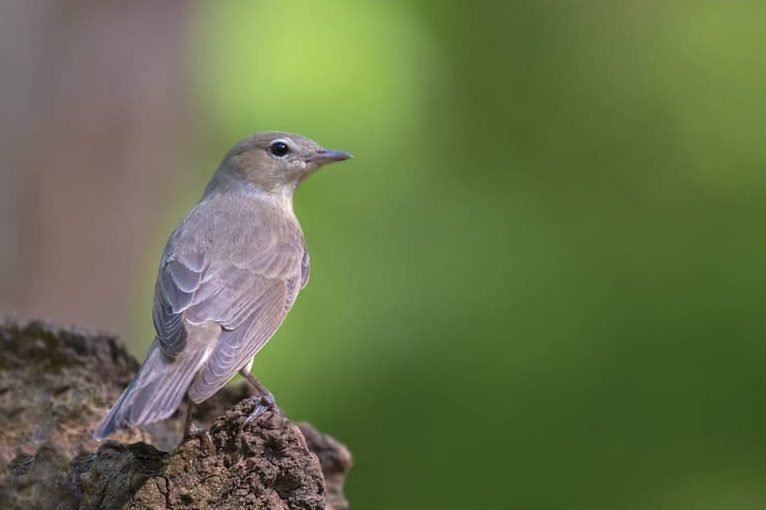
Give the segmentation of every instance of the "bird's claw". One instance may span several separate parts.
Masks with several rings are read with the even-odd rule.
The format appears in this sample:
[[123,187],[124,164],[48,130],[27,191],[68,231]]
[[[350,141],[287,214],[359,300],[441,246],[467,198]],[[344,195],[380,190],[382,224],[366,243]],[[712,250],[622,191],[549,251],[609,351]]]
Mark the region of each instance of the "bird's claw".
[[255,420],[266,411],[270,411],[274,413],[281,414],[280,410],[276,403],[275,399],[272,393],[267,391],[265,395],[256,395],[250,398],[257,404],[255,408],[246,419],[246,422],[250,422]]
[[216,450],[208,430],[199,428],[192,423],[188,430],[185,431],[181,440],[181,444],[191,440],[198,439],[205,450],[214,451]]

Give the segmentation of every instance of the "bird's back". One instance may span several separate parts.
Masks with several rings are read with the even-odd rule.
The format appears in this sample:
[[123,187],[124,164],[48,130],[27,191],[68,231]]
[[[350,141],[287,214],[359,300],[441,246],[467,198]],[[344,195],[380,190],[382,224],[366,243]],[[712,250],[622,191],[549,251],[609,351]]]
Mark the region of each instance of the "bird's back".
[[[182,294],[174,309],[174,315],[180,315],[187,330],[212,321],[220,327],[220,337],[204,341],[206,345],[197,349],[210,354],[191,387],[189,396],[196,401],[202,401],[211,395],[252,358],[273,334],[281,323],[308,275],[308,258],[301,229],[292,211],[270,197],[248,189],[209,196],[195,207],[180,225],[170,240],[163,260],[165,265],[183,264],[173,291],[180,290]],[[159,301],[165,297],[163,285],[158,285]],[[159,282],[165,275],[161,266]]]
[[285,210],[278,201],[244,189],[207,196],[189,212],[170,237],[161,260],[154,297],[153,319],[157,335],[137,376],[99,426],[95,435],[100,438],[125,425],[147,423],[168,417],[176,410],[186,393],[195,402],[204,401],[215,393],[263,347],[281,324],[308,276],[308,255],[300,227],[291,210]]

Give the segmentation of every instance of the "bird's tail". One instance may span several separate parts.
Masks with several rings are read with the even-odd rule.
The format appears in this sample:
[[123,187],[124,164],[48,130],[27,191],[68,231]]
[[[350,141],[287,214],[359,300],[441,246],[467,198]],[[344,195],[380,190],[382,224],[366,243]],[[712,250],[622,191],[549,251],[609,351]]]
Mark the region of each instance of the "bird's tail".
[[101,440],[112,433],[127,426],[150,423],[164,419],[172,415],[179,406],[194,376],[198,371],[203,360],[196,352],[185,352],[176,358],[169,358],[163,354],[155,339],[139,372],[95,430],[94,438]]

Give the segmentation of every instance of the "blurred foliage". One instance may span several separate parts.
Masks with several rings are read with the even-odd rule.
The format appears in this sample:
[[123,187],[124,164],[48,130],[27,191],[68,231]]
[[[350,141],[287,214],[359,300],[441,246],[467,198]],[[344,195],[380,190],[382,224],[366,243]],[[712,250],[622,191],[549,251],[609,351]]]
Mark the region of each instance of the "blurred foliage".
[[[172,213],[173,223],[191,205],[225,150],[241,136],[262,129],[285,129],[305,134],[328,146],[353,152],[357,158],[314,175],[296,194],[296,207],[311,249],[312,277],[286,322],[253,367],[291,416],[309,420],[347,442],[357,457],[347,491],[355,507],[370,509],[445,508],[740,509],[766,507],[765,391],[766,273],[763,269],[766,199],[765,4],[754,2],[559,2],[289,0],[260,2],[240,1],[200,4],[192,37],[199,122],[204,134],[194,180]],[[148,269],[144,295],[137,298],[143,337],[151,337],[147,310],[162,231]]]

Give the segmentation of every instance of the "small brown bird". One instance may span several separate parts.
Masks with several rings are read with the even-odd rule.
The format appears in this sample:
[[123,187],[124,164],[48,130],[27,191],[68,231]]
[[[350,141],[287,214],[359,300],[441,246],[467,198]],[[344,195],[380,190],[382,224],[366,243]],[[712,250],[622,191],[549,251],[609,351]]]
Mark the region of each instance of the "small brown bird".
[[154,297],[153,318],[156,336],[137,375],[98,426],[93,436],[100,439],[126,426],[149,423],[170,417],[186,396],[195,404],[206,400],[224,386],[238,371],[248,380],[261,400],[257,412],[274,405],[273,397],[250,373],[254,356],[269,340],[283,321],[309,276],[309,257],[300,225],[293,211],[292,200],[295,189],[304,179],[324,164],[351,158],[347,152],[324,149],[309,138],[284,132],[267,132],[253,135],[237,143],[227,154],[212,178],[199,202],[185,217],[170,236],[161,259]]

